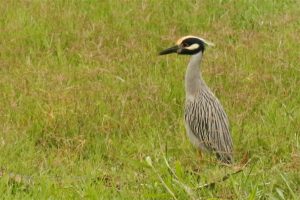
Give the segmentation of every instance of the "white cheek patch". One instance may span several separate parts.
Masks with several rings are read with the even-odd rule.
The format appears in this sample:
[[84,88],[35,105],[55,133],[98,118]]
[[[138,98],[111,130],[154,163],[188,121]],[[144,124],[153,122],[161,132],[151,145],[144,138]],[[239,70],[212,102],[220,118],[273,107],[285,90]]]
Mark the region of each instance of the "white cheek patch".
[[199,44],[195,43],[196,44],[193,44],[187,47],[184,48],[190,50],[195,50],[199,48]]

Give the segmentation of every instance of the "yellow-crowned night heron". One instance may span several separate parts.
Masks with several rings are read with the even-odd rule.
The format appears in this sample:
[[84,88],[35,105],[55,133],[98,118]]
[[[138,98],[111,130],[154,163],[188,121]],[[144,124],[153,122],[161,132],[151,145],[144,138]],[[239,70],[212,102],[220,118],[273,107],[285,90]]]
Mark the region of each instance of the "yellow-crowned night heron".
[[203,79],[199,68],[206,45],[214,45],[201,38],[193,36],[186,36],[181,38],[177,41],[175,46],[162,51],[158,54],[163,55],[173,53],[188,55],[192,55],[186,71],[185,80],[186,99],[185,106],[185,121],[187,133],[192,143],[198,148],[204,151],[213,152],[215,153],[217,157],[221,162],[229,164],[233,162],[232,150],[233,146],[229,128],[229,123],[225,112],[219,101],[208,87]]

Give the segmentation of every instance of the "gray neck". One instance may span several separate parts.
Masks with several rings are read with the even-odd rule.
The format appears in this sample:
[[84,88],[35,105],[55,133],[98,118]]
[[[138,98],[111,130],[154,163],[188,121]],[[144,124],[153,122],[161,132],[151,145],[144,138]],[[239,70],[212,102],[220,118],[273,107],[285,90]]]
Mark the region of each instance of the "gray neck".
[[192,55],[186,71],[185,80],[185,85],[186,95],[187,97],[196,95],[196,94],[202,87],[206,87],[206,85],[203,79],[202,78],[200,69],[200,65],[202,58],[203,53],[201,52],[198,53],[194,55]]

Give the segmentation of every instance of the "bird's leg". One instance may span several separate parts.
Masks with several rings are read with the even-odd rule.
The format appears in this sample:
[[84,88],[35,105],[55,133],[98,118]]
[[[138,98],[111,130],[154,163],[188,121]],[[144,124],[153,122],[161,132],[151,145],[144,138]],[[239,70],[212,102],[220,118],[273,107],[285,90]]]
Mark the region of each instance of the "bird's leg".
[[196,155],[197,153],[197,159],[195,159],[195,160],[197,164],[192,167],[193,172],[197,172],[197,174],[200,170],[201,172],[201,167],[200,167],[202,163],[203,159],[202,153],[200,149],[197,149]]
[[199,149],[198,148],[197,152],[199,160],[200,161],[204,160],[203,159],[203,155],[201,150]]

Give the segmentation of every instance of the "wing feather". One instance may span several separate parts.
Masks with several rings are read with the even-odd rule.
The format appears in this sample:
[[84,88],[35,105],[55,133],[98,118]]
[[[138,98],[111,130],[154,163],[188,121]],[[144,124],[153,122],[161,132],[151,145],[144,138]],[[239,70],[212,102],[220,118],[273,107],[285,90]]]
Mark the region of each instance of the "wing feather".
[[200,146],[206,150],[216,153],[218,160],[219,158],[222,162],[229,163],[233,162],[232,153],[233,146],[232,141],[230,134],[229,125],[228,119],[224,110],[218,99],[209,90],[205,91],[204,90],[199,92],[197,96],[191,100],[186,100],[185,114],[185,118],[186,124],[197,139],[199,140]]

